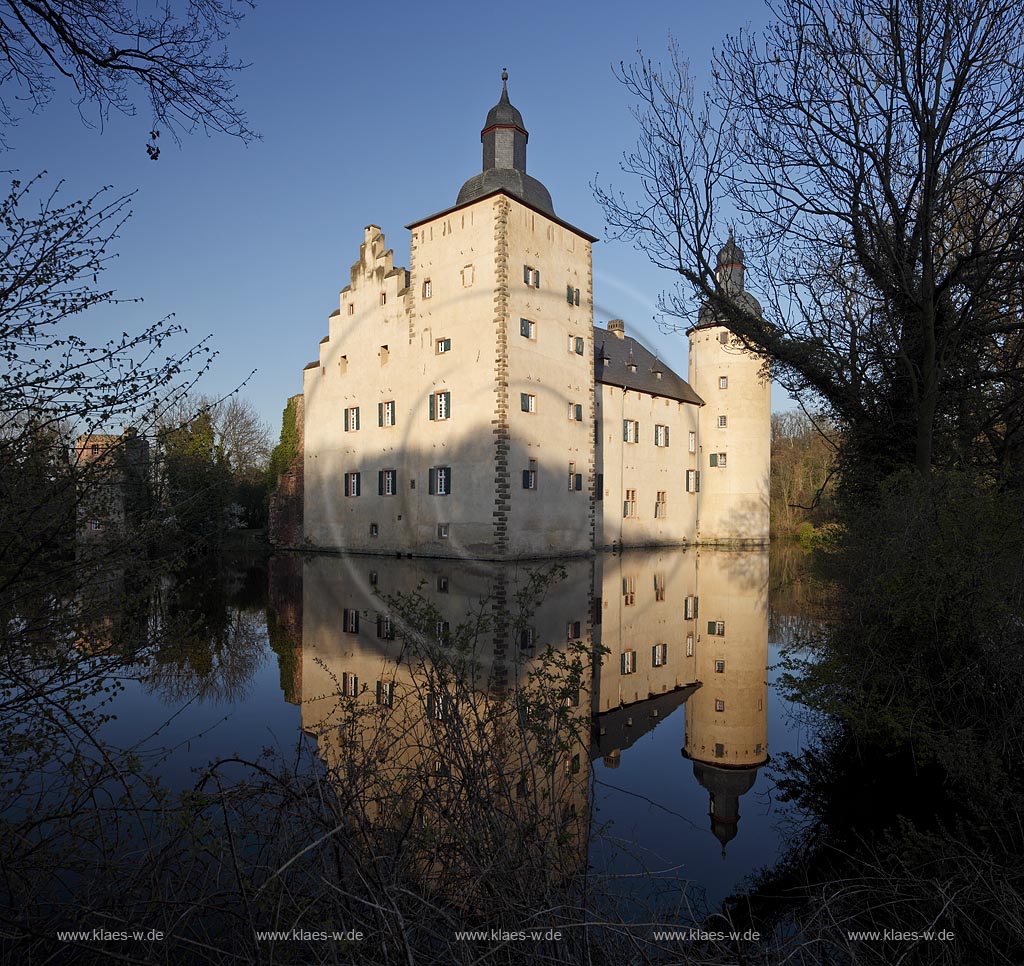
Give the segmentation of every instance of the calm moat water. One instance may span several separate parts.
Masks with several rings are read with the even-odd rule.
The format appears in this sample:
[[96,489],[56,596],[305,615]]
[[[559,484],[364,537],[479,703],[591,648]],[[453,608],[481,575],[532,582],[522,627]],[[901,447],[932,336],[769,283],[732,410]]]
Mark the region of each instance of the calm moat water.
[[[716,905],[761,868],[772,865],[800,818],[773,796],[773,758],[800,750],[810,739],[775,686],[780,648],[805,616],[785,582],[775,578],[781,551],[688,550],[634,551],[565,561],[515,565],[359,556],[278,556],[249,568],[236,567],[216,593],[202,578],[180,596],[191,606],[180,646],[171,634],[141,672],[127,676],[102,735],[116,745],[137,747],[171,788],[188,788],[206,762],[231,755],[253,760],[268,749],[286,759],[299,742],[315,742],[317,756],[330,770],[369,734],[337,716],[340,703],[349,715],[380,710],[394,726],[387,752],[393,762],[425,757],[438,775],[451,776],[455,756],[442,739],[415,732],[406,709],[415,706],[439,722],[446,716],[431,660],[470,655],[467,695],[506,694],[529,688],[538,671],[583,656],[583,676],[565,699],[574,738],[566,746],[554,797],[589,827],[589,862],[597,875],[617,877],[612,888],[650,910],[665,902],[678,907],[681,887],[691,903]],[[409,636],[427,639],[415,660],[409,660]],[[514,777],[517,795],[532,793],[525,779]],[[387,808],[379,803],[374,821],[386,821]],[[594,652],[604,654],[599,667],[588,662]]]

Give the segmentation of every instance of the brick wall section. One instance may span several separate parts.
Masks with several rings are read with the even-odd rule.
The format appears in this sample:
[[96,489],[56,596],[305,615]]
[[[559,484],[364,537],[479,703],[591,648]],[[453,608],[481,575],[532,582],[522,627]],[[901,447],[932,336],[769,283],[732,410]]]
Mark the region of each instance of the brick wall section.
[[508,518],[510,502],[510,482],[508,462],[510,443],[508,382],[508,315],[509,293],[508,264],[508,223],[510,206],[504,198],[499,197],[495,202],[495,244],[496,292],[494,298],[495,353],[494,375],[495,385],[495,408],[492,422],[495,441],[495,496],[493,513],[494,529],[494,550],[497,557],[504,557],[508,551]]
[[304,545],[303,513],[304,483],[304,396],[300,394],[288,400],[296,402],[296,427],[298,438],[298,450],[289,467],[279,479],[270,502],[268,521],[268,539],[273,546],[279,548],[298,548]]

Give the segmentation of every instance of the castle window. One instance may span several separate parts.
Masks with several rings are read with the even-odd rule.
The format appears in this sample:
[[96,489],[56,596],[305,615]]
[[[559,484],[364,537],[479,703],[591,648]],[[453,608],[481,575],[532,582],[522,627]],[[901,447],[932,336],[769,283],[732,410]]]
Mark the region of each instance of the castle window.
[[696,432],[690,431],[688,434],[688,450],[691,454],[696,452]]
[[574,349],[575,353],[581,356],[584,355],[585,347],[585,342],[583,337],[575,337],[574,344]]
[[382,292],[380,294],[380,300],[379,304],[382,306],[386,305],[387,298],[386,293]]
[[436,340],[435,347],[437,355],[451,351],[451,338],[442,338]]
[[727,415],[718,415],[718,428],[727,428]]
[[723,636],[725,633],[725,623],[722,621],[709,621],[707,629],[709,635],[716,636]]
[[653,579],[654,583],[655,597],[655,602],[663,602],[666,597],[666,582],[664,574],[656,573]]
[[354,313],[354,304],[350,302],[347,306],[347,314],[349,315],[353,315]]
[[98,519],[93,519],[89,521],[89,529],[92,531],[101,531],[103,528],[102,524]]
[[581,640],[581,621],[573,621],[567,623],[567,633],[566,637],[567,643],[570,643]]
[[429,416],[430,420],[448,420],[451,416],[451,392],[443,391],[434,393],[430,395]]
[[525,393],[521,393],[521,409],[523,412],[532,413],[536,412],[536,395]]
[[658,667],[664,666],[667,662],[667,643],[659,643],[652,646],[652,667]]
[[384,496],[394,496],[397,492],[397,471],[394,469],[384,469],[379,471],[378,478],[378,494]]
[[523,471],[523,488],[529,490],[536,490],[538,487],[538,482],[537,461],[534,459],[530,459],[528,465],[528,469]]
[[688,595],[684,601],[684,619],[689,620],[696,619],[698,612],[698,598],[693,595]]
[[430,495],[451,495],[452,489],[451,467],[447,467],[440,466],[430,468],[429,473],[428,488]]
[[567,304],[578,306],[580,303],[580,290],[569,284],[567,287]]
[[427,299],[431,298],[432,294],[432,283],[430,279],[425,279],[422,286],[422,295],[423,299]]
[[694,653],[694,635],[691,633],[687,635],[686,644],[686,657],[692,657]]
[[719,338],[720,343],[724,345],[728,343],[729,337],[727,332],[722,332],[724,333],[720,333]]
[[386,365],[389,359],[389,347],[386,345],[381,345],[379,352],[379,356],[381,365]]
[[520,650],[528,657],[533,657],[535,652],[536,638],[536,634],[534,628],[523,628],[520,633]]
[[351,608],[343,608],[343,629],[345,633],[357,634],[359,630],[359,615],[358,610]]
[[451,643],[450,632],[450,623],[447,621],[440,620],[436,622],[435,629],[436,637],[438,645],[443,646],[447,646]]
[[390,427],[396,425],[396,404],[394,400],[378,403],[378,425],[384,427]]
[[725,712],[725,704],[724,700],[720,699],[715,699],[715,712]]
[[354,697],[358,696],[359,691],[358,684],[358,676],[348,672],[343,672],[340,677],[340,691],[343,696]]
[[655,425],[654,432],[654,442],[656,447],[668,447],[670,438],[669,427],[665,425]]
[[583,416],[582,411],[583,409],[582,404],[574,403],[568,403],[568,419],[576,421],[582,421]]
[[724,390],[728,388],[728,376],[720,376],[719,379],[719,388]]
[[346,497],[359,497],[361,492],[360,481],[360,472],[349,472],[344,474],[344,492]]
[[724,673],[725,668],[725,664],[724,660],[716,660],[714,663],[714,667],[715,673]]
[[636,672],[636,651],[631,649],[623,652],[620,656],[620,671],[622,675],[627,675]]
[[440,593],[449,593],[449,578],[445,575],[439,575],[437,578],[437,591]]
[[520,333],[522,337],[533,340],[536,338],[536,323],[533,321],[525,318],[521,318],[520,323]]
[[725,753],[724,752],[724,744],[720,743],[716,743],[714,747],[714,756],[717,758],[723,758]]
[[99,444],[91,444],[91,455],[98,456],[100,452],[100,448]]
[[663,519],[667,517],[667,491],[657,491],[657,494],[655,508],[655,518],[659,519]]
[[582,474],[576,472],[576,462],[569,462],[568,467],[568,489],[570,492],[575,491],[582,491]]
[[388,682],[378,681],[376,685],[376,701],[377,705],[385,707],[393,707],[394,699],[394,681]]
[[622,580],[623,606],[633,606],[636,602],[636,576],[626,576]]
[[344,432],[358,431],[360,427],[359,418],[359,407],[351,407],[344,410]]
[[369,582],[371,586],[376,586],[378,582],[378,576],[377,571],[370,571],[368,576]]
[[687,492],[695,493],[700,492],[700,471],[691,469],[686,471],[686,488]]
[[449,523],[438,523],[437,528],[437,535],[438,539],[448,539],[449,535]]
[[627,489],[625,492],[625,498],[623,502],[623,518],[637,518],[636,505],[636,489]]
[[727,464],[727,453],[711,453],[709,456],[709,466],[712,467],[724,468]]
[[376,623],[376,635],[378,639],[385,640],[395,640],[395,634],[393,624],[390,616],[386,615],[378,615]]
[[523,272],[524,283],[534,288],[540,288],[540,274],[539,270],[529,266],[524,265],[524,274]]
[[374,538],[379,537],[379,525],[373,521],[370,525],[370,536]]
[[627,419],[623,421],[623,441],[629,443],[634,443],[638,442],[639,436],[639,421]]
[[343,355],[339,359],[339,374],[343,376],[347,373],[348,365],[348,361],[347,356]]
[[474,267],[470,265],[463,268],[461,274],[461,278],[463,287],[472,287],[474,280]]

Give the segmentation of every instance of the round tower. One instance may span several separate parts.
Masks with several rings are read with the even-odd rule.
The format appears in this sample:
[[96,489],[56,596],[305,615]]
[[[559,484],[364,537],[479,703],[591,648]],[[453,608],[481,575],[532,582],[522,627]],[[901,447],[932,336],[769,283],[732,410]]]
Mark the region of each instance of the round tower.
[[[711,303],[706,301],[699,312],[697,324],[689,329],[689,383],[704,402],[698,413],[697,445],[699,477],[697,500],[696,542],[708,544],[763,545],[769,541],[770,415],[770,380],[762,376],[763,361],[745,350]],[[760,316],[760,303],[744,288],[744,255],[730,232],[728,240],[718,253],[716,275],[720,291],[736,304]]]

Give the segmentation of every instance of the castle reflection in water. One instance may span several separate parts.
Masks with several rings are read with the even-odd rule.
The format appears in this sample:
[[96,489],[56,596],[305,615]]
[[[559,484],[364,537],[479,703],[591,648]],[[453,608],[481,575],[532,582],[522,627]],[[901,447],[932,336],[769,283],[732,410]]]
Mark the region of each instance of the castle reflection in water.
[[[320,755],[328,765],[344,756],[345,743],[380,742],[380,715],[373,716],[374,734],[338,722],[339,699],[351,710],[380,711],[393,724],[389,747],[376,753],[437,774],[451,775],[443,732],[415,727],[416,715],[443,717],[431,656],[442,661],[468,639],[472,655],[469,690],[485,699],[525,687],[531,673],[559,654],[592,654],[582,683],[566,699],[583,740],[577,753],[567,746],[557,797],[580,822],[585,819],[589,770],[579,761],[583,754],[613,769],[640,739],[685,705],[685,736],[680,749],[708,796],[709,828],[724,846],[738,834],[741,797],[753,787],[760,767],[768,760],[767,722],[768,602],[768,551],[687,550],[635,551],[569,560],[558,565],[565,577],[546,584],[536,578],[548,565],[352,556],[275,557],[271,563],[271,600],[294,653],[286,695],[301,707],[303,728],[320,742]],[[409,638],[414,624],[426,648],[410,661]]]

